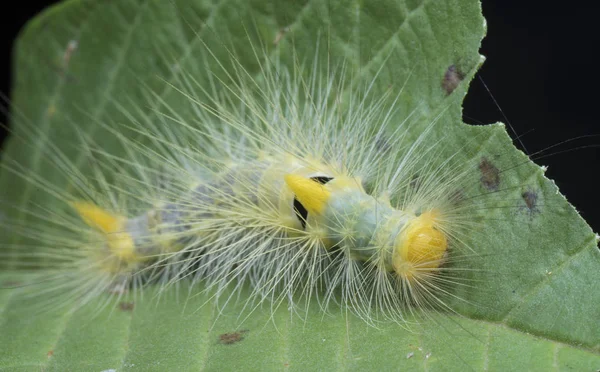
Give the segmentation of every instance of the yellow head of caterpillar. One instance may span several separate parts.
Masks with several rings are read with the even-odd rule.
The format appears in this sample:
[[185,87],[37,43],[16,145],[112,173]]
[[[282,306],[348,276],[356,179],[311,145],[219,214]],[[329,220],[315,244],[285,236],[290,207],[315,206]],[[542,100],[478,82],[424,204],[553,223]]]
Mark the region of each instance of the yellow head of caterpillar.
[[439,229],[439,212],[434,210],[423,213],[408,223],[406,225],[398,236],[394,249],[392,259],[393,268],[396,274],[409,281],[417,279],[421,276],[426,276],[438,271],[446,256],[448,245],[448,240],[445,233]]
[[115,272],[119,271],[122,265],[128,266],[140,262],[143,258],[136,252],[133,237],[125,231],[125,226],[126,218],[114,215],[107,211],[91,203],[78,201],[70,203],[86,224],[104,234],[106,245],[113,259],[108,258],[102,262],[102,267],[110,272]]

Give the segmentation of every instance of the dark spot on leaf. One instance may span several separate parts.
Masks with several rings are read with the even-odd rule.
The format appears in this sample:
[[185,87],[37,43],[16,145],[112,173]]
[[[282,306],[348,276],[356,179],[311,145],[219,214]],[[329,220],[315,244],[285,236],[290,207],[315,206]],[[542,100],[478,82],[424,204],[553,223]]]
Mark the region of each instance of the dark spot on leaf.
[[538,197],[537,193],[533,191],[527,191],[523,193],[522,192],[522,197],[526,204],[527,208],[531,210],[536,208],[537,207],[537,203]]
[[499,169],[484,156],[479,163],[479,169],[481,173],[480,179],[483,186],[487,189],[491,191],[497,191],[500,181]]
[[442,82],[442,87],[447,95],[451,94],[458,86],[465,76],[455,65],[450,65],[444,75]]
[[120,302],[118,305],[119,309],[122,311],[126,311],[130,312],[133,311],[135,304],[132,302]]
[[539,211],[538,206],[539,194],[537,191],[533,190],[529,190],[522,193],[521,196],[524,202],[525,202],[525,206],[524,207],[531,217],[535,214],[540,212]]
[[230,333],[226,333],[219,335],[219,343],[226,345],[229,345],[234,344],[243,340],[244,338],[244,334],[248,332],[248,330],[241,330],[239,331]]

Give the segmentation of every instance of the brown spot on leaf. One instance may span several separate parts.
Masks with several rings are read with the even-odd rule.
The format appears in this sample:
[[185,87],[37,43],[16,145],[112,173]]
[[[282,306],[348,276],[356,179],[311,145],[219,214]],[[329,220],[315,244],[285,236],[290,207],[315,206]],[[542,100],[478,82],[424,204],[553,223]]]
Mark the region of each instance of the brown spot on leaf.
[[450,65],[444,75],[442,82],[442,87],[447,95],[451,94],[458,86],[465,76],[455,65]]
[[531,210],[537,207],[537,203],[538,197],[537,193],[532,191],[527,191],[522,194],[522,197],[526,204],[527,208]]
[[231,345],[243,340],[244,338],[244,334],[248,332],[248,330],[241,330],[239,331],[230,333],[226,333],[219,335],[219,343],[226,345]]
[[49,358],[53,356],[54,352],[53,350],[49,350],[47,353],[47,357]]
[[538,204],[539,195],[537,191],[531,190],[529,190],[522,193],[521,196],[525,203],[525,208],[530,215],[531,216],[532,216],[537,213],[539,213]]
[[479,169],[481,173],[480,181],[485,188],[491,191],[497,191],[499,186],[500,180],[499,169],[484,156],[479,163]]
[[126,311],[130,312],[133,311],[135,304],[132,302],[120,302],[118,305],[119,309],[122,311]]

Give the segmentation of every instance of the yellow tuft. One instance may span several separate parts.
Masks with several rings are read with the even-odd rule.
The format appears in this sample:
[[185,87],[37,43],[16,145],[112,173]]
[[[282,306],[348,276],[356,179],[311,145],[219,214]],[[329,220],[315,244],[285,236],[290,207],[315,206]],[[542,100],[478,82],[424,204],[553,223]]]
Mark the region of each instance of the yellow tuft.
[[289,174],[284,176],[285,181],[289,188],[294,192],[295,196],[309,213],[318,214],[322,213],[331,195],[331,193],[321,184],[311,179],[296,175]]
[[393,267],[395,272],[405,278],[410,280],[421,274],[429,274],[436,271],[442,263],[446,253],[448,244],[446,235],[436,227],[437,219],[437,214],[434,210],[422,214],[407,224],[407,225],[400,234],[394,252],[392,260]]
[[72,205],[86,224],[108,234],[116,232],[120,230],[122,226],[122,218],[114,215],[91,203],[85,202],[73,202]]
[[73,202],[71,204],[86,224],[96,229],[105,234],[107,245],[110,251],[120,260],[126,263],[133,263],[141,261],[141,257],[136,253],[134,241],[130,234],[124,231],[126,218],[114,215],[103,209],[91,203],[85,202]]

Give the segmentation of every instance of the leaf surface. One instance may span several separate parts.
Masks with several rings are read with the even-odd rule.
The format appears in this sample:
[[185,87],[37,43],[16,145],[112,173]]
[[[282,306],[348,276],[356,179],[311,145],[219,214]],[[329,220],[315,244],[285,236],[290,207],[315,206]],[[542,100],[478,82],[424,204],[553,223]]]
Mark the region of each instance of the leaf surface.
[[[498,187],[507,191],[502,197],[520,201],[522,208],[491,208],[480,211],[488,223],[476,249],[481,257],[477,284],[456,294],[466,300],[451,304],[460,315],[433,315],[409,331],[393,323],[376,330],[350,314],[323,315],[314,303],[305,322],[281,307],[273,311],[266,305],[248,314],[236,303],[219,310],[202,294],[185,300],[170,292],[154,302],[153,288],[145,289],[143,298],[124,298],[117,304],[101,299],[74,312],[59,309],[30,315],[26,288],[0,290],[0,369],[9,371],[52,370],[68,371],[139,370],[465,370],[597,370],[600,366],[600,292],[593,289],[600,281],[600,255],[594,234],[538,167],[514,147],[502,124],[476,128],[462,123],[461,103],[469,82],[482,60],[478,51],[485,29],[478,0],[277,1],[259,0],[133,0],[106,2],[70,0],[50,9],[29,23],[20,37],[15,52],[14,133],[3,155],[4,163],[19,164],[64,189],[69,181],[44,164],[53,144],[84,170],[86,165],[80,149],[72,145],[81,134],[95,138],[102,148],[118,155],[120,150],[97,122],[126,121],[117,104],[141,106],[148,103],[148,91],[176,108],[181,96],[164,82],[177,82],[182,71],[201,82],[206,81],[206,63],[216,64],[209,51],[230,70],[228,50],[221,47],[224,39],[250,74],[259,75],[260,68],[251,45],[261,45],[268,53],[290,63],[293,50],[308,60],[350,61],[349,70],[359,71],[358,80],[370,81],[378,74],[375,92],[404,90],[398,105],[401,113],[418,109],[423,122],[445,121],[434,135],[450,143],[439,155],[460,153],[465,162],[489,159],[500,170],[519,164],[514,171],[500,174]],[[0,175],[1,199],[21,205],[46,202],[34,185],[3,171]],[[450,95],[442,83],[451,65],[465,77]],[[537,213],[523,213],[523,192],[534,189],[540,203]],[[6,288],[21,280],[16,273],[2,275]],[[472,184],[480,185],[482,175],[473,170]],[[5,216],[27,222],[26,213]],[[182,105],[181,115],[194,115]],[[478,138],[464,146],[463,138]],[[30,141],[34,129],[33,147],[22,144]],[[317,44],[325,32],[327,43]],[[12,252],[13,244],[1,249]],[[415,138],[422,128],[414,127]]]

